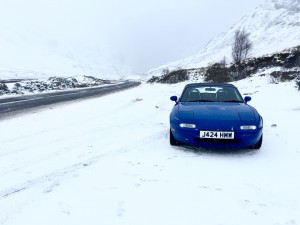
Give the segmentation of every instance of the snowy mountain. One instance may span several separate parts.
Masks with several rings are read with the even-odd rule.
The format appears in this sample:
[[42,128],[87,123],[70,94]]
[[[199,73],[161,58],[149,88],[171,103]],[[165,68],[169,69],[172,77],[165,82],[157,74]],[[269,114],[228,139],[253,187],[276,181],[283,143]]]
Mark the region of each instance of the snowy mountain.
[[210,63],[217,62],[226,57],[227,61],[231,61],[231,48],[235,31],[240,28],[245,28],[246,31],[250,33],[250,39],[254,45],[250,57],[256,57],[275,52],[300,45],[300,0],[267,0],[265,3],[256,8],[254,12],[244,17],[227,31],[221,34],[209,42],[203,50],[192,56],[175,62],[172,62],[149,71],[146,73],[147,77],[156,76],[161,75],[163,69],[168,68],[170,71],[178,68],[183,68],[187,69],[192,68],[197,68],[205,66]]
[[104,78],[115,78],[128,73],[129,69],[124,66],[122,61],[117,52],[114,52],[113,50],[90,46],[84,44],[76,46],[67,45],[58,41],[36,36],[32,34],[20,34],[6,30],[0,29],[0,78],[43,78],[51,76],[64,76],[64,77],[80,75],[87,75]]
[[17,78],[47,78],[51,76],[61,76],[66,77],[82,75],[94,76],[100,78],[114,79],[128,74],[130,70],[126,65],[119,53],[113,47],[108,45],[95,34],[93,32],[94,24],[88,24],[89,20],[83,25],[79,24],[85,14],[74,16],[82,12],[78,5],[78,12],[68,12],[75,7],[63,10],[59,2],[55,3],[50,1],[42,3],[35,1],[17,2],[4,1],[0,3],[0,79]]

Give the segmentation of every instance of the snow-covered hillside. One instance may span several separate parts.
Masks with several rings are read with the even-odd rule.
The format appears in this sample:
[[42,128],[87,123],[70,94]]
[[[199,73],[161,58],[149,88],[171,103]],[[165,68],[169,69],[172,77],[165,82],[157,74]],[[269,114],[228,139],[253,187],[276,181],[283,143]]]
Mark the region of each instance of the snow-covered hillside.
[[[70,11],[78,3],[69,2],[72,6],[66,6],[59,1],[55,2],[51,1],[40,2],[32,0],[27,2],[17,1],[6,1],[0,2],[0,79],[41,78],[47,78],[53,76],[59,76],[68,77],[81,75],[85,75],[108,79],[115,79],[130,73],[131,72],[118,52],[113,46],[109,46],[90,32],[91,28],[83,28],[79,21],[85,19],[84,15],[80,14],[83,9],[79,8],[75,18],[75,13]],[[89,23],[96,23],[93,20]],[[67,7],[62,11],[62,7]],[[75,23],[76,27],[71,23]],[[85,5],[85,3],[80,4]]]
[[300,0],[266,0],[266,2],[258,7],[256,9],[253,13],[244,17],[227,31],[212,39],[203,50],[192,56],[178,61],[169,63],[160,67],[147,72],[146,74],[148,78],[161,75],[163,69],[166,68],[173,70],[179,68],[197,68],[207,66],[209,63],[218,62],[225,57],[230,61],[231,59],[231,50],[234,34],[235,31],[240,28],[245,28],[250,34],[250,39],[253,43],[253,49],[251,52],[251,57],[256,57],[272,53],[300,45]]
[[4,31],[0,26],[0,79],[41,78],[47,78],[51,76],[60,76],[67,77],[81,75],[88,75],[100,78],[113,79],[120,78],[121,76],[128,75],[129,71],[114,50],[103,49],[86,45],[67,46],[57,41],[41,37],[37,37],[31,34],[25,34],[25,37],[14,32]]
[[99,98],[51,106],[41,109],[36,109],[13,118],[0,119],[0,225],[51,225],[55,224],[72,225],[93,224],[118,225],[184,225],[222,225],[295,225],[300,224],[300,152],[298,131],[299,127],[300,93],[294,86],[294,82],[275,84],[270,77],[257,75],[235,83],[243,94],[252,96],[251,105],[255,106],[264,118],[264,141],[261,150],[217,151],[186,147],[170,147],[168,138],[169,128],[168,115],[174,103],[169,100],[170,95],[180,94],[185,83],[173,85],[143,85],[137,88]]

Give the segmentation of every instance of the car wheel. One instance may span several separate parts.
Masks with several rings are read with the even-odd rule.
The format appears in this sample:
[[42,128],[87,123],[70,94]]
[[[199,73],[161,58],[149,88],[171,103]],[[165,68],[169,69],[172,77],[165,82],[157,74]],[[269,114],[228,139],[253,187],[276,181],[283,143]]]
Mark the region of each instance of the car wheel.
[[181,143],[177,141],[174,137],[171,131],[171,130],[170,128],[170,133],[169,137],[170,141],[170,145],[175,146],[179,145]]
[[263,137],[263,136],[262,134],[259,140],[256,144],[251,147],[254,149],[260,149],[262,145]]

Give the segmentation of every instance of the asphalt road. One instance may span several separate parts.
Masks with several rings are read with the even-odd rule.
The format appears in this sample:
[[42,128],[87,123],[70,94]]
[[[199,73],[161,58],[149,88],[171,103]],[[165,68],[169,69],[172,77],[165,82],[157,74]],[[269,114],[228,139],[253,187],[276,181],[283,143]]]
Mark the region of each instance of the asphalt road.
[[0,115],[2,115],[18,111],[23,111],[27,109],[35,108],[36,107],[48,105],[61,102],[70,101],[78,99],[91,97],[100,96],[111,93],[116,92],[140,85],[140,82],[126,82],[107,86],[103,86],[91,88],[79,89],[49,93],[40,94],[23,96],[7,98],[0,99]]

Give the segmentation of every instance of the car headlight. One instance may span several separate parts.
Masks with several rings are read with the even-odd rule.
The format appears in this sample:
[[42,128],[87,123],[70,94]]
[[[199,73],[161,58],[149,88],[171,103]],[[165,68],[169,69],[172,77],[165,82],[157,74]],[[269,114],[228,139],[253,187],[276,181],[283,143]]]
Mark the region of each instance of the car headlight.
[[243,125],[245,126],[240,126],[240,129],[243,130],[255,130],[258,128],[254,125]]
[[195,124],[181,123],[179,126],[182,128],[196,128],[196,125]]

